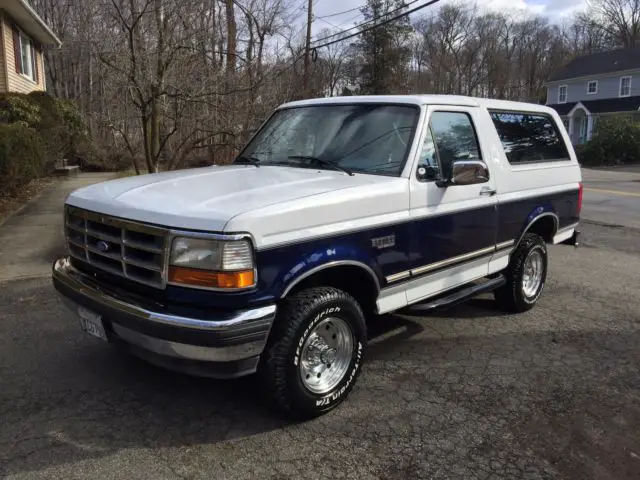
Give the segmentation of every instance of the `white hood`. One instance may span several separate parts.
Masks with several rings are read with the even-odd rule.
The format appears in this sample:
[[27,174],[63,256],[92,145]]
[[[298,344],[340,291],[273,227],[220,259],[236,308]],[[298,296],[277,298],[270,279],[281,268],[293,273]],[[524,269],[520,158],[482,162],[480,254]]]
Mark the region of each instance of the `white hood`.
[[[311,204],[317,206],[323,202],[336,203],[337,191],[359,187],[364,189],[357,197],[365,197],[364,191],[375,185],[401,180],[387,177],[357,174],[353,176],[337,171],[275,166],[230,165],[210,167],[130,177],[100,183],[76,190],[67,199],[68,204],[114,216],[171,227],[215,232],[230,231],[227,227],[230,220],[243,214],[251,212],[252,221],[262,208],[271,207],[270,212],[278,211],[280,206],[289,213],[302,198],[328,194],[303,202],[307,207]],[[233,231],[243,231],[243,225],[234,220]],[[322,223],[326,220],[316,218],[314,223]]]

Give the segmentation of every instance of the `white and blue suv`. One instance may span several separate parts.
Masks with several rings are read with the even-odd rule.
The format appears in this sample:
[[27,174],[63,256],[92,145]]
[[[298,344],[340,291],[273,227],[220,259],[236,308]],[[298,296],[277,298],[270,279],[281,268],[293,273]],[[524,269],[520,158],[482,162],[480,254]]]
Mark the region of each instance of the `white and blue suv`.
[[361,370],[367,347],[367,321],[376,315],[407,309],[417,312],[457,302],[493,290],[497,306],[516,313],[530,309],[540,297],[547,275],[547,244],[577,244],[582,192],[581,171],[567,133],[556,111],[540,105],[456,96],[371,96],[316,99],[285,104],[276,109],[231,165],[159,173],[109,181],[77,190],[67,198],[65,208],[66,255],[53,264],[54,287],[77,316],[83,330],[158,365],[198,375],[225,378],[258,373],[275,405],[290,416],[309,418],[330,411],[348,396]]

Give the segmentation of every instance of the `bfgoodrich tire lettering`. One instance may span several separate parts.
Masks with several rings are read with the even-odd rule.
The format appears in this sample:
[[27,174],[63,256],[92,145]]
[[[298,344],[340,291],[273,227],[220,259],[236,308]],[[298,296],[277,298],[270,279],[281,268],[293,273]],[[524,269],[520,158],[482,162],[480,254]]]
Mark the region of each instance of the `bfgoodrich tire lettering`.
[[[519,313],[529,310],[536,304],[542,293],[546,281],[548,262],[547,248],[544,239],[536,234],[527,232],[513,253],[509,264],[504,273],[507,281],[505,285],[494,292],[496,302],[503,308],[510,312]],[[539,268],[539,282],[534,290],[528,293],[524,283],[527,261],[534,256],[540,259]]]
[[[309,419],[325,413],[337,407],[348,395],[355,383],[361,369],[366,342],[366,330],[364,317],[360,307],[353,297],[343,291],[330,287],[318,287],[302,291],[285,300],[280,309],[259,369],[264,386],[270,398],[277,408],[287,416],[299,419]],[[315,393],[305,386],[301,373],[303,346],[318,324],[332,318],[338,318],[348,326],[353,346],[345,373],[337,384],[327,392]]]

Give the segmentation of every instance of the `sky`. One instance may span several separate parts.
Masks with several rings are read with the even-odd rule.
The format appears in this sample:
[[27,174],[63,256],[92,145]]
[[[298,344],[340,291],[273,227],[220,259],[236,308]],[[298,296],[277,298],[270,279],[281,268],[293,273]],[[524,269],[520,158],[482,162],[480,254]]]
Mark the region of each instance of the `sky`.
[[[479,7],[504,12],[509,11],[547,15],[551,21],[556,21],[568,16],[584,8],[587,0],[475,0]],[[333,14],[362,6],[366,0],[314,0],[314,15],[316,19],[313,30],[314,34],[326,28],[349,28],[356,22],[361,21],[362,17],[357,10],[334,16]],[[440,5],[445,4],[456,0],[441,0]],[[428,7],[420,12],[425,12],[434,7]],[[321,18],[330,15],[332,17]],[[416,2],[415,6],[420,5]]]

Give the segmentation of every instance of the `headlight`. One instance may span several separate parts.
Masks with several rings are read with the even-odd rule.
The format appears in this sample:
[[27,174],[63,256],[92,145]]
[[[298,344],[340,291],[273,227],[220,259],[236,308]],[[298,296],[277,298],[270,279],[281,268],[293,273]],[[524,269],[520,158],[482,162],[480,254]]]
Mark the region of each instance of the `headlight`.
[[199,287],[226,289],[239,289],[253,287],[256,282],[255,268],[252,247],[248,240],[215,240],[185,237],[176,237],[173,241],[170,255],[169,268],[169,282]]

